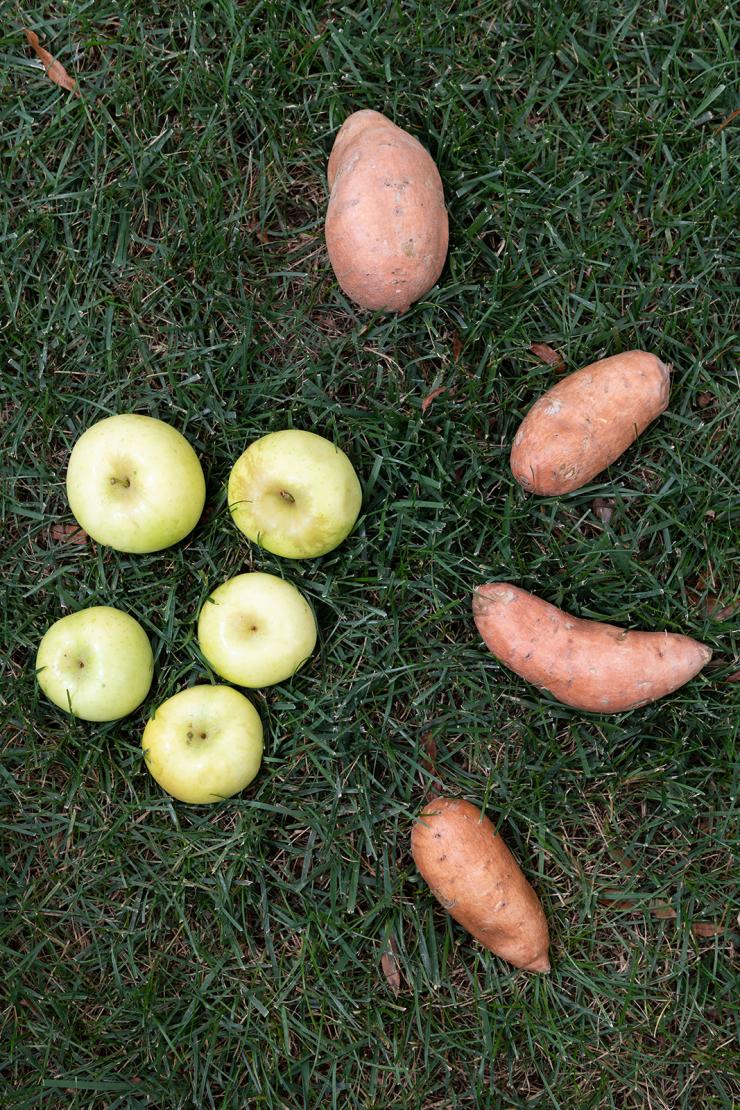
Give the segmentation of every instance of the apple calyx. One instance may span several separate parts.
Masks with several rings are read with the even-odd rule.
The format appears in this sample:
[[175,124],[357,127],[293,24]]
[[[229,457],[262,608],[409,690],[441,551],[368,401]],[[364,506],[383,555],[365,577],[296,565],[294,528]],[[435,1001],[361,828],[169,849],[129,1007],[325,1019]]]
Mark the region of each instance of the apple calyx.
[[285,490],[280,490],[280,497],[288,504],[295,504],[295,499],[289,491]]
[[[186,738],[189,744],[193,742],[196,738],[196,732],[195,727],[191,724],[188,729],[186,736]],[[206,731],[201,728],[198,734],[197,738],[201,740],[206,740],[208,735]]]
[[85,663],[83,659],[78,656],[72,656],[67,653],[64,653],[65,664],[64,668],[68,673],[73,674],[80,669],[84,669]]

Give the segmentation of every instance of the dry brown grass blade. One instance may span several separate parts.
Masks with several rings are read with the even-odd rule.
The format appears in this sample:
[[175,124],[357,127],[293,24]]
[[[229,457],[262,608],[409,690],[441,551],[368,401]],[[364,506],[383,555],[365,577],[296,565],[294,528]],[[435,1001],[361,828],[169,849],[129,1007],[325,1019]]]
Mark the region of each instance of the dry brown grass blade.
[[400,969],[397,957],[398,953],[398,949],[394,937],[390,935],[388,945],[388,949],[381,957],[381,967],[386,980],[395,995],[398,995],[401,987],[401,978]]
[[51,81],[68,91],[80,95],[76,81],[70,77],[65,68],[46,50],[40,46],[37,33],[25,28],[24,32],[28,42],[43,65],[47,76]]
[[436,398],[447,391],[449,387],[438,387],[430,392],[423,400],[421,406],[422,415],[426,412],[434,400]]
[[436,769],[435,762],[437,751],[436,743],[429,731],[421,735],[422,746],[427,756],[421,761],[424,767],[433,777],[438,777]]
[[530,346],[531,353],[552,367],[557,372],[563,372],[566,368],[565,362],[559,353],[548,345],[543,343],[532,343]]
[[740,108],[733,110],[717,128],[715,128],[715,134],[722,131],[726,127],[740,114]]
[[426,758],[422,758],[422,765],[434,781],[430,784],[425,797],[425,802],[431,801],[433,797],[437,796],[438,791],[442,784],[442,780],[437,771],[435,763],[437,752],[437,748],[436,743],[429,731],[421,735],[421,743],[423,751],[426,753]]

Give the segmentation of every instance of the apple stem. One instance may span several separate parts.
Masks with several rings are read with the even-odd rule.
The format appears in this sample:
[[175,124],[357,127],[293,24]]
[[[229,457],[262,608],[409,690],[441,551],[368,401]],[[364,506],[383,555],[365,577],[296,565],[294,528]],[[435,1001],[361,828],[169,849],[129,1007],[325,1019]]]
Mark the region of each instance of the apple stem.
[[130,488],[130,480],[127,478],[123,479],[119,479],[113,476],[110,480],[110,484],[113,485],[119,484],[126,488]]
[[287,503],[291,504],[295,504],[295,499],[289,491],[285,490],[281,490],[280,495]]

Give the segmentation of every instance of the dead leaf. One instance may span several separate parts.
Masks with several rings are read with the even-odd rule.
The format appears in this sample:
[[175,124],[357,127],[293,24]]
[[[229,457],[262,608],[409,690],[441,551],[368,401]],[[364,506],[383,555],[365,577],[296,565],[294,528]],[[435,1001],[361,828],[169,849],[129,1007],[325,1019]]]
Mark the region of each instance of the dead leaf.
[[249,231],[254,232],[256,237],[260,243],[264,244],[268,242],[269,237],[263,226],[260,224],[259,220],[255,219],[250,222],[247,226]]
[[737,612],[740,607],[740,602],[736,602],[725,606],[722,606],[718,598],[707,596],[705,605],[708,616],[718,621],[722,621],[730,619]]
[[561,355],[547,344],[539,343],[532,343],[530,346],[531,353],[552,367],[556,373],[562,372],[567,368]]
[[68,91],[80,95],[76,80],[70,77],[65,68],[46,50],[39,45],[39,39],[36,33],[26,28],[24,32],[29,44],[44,67],[47,77],[54,83]]
[[703,392],[698,394],[697,401],[698,405],[702,408],[705,408],[712,404],[716,399],[710,392]]
[[615,505],[615,501],[600,498],[596,498],[592,503],[592,508],[594,513],[603,523],[608,524],[611,520],[613,516]]
[[623,911],[634,911],[634,904],[633,902],[610,897],[606,896],[619,893],[612,891],[605,891],[603,896],[598,899],[599,903],[610,908]]
[[740,669],[729,676],[725,681],[733,683],[736,682],[740,682]]
[[664,903],[656,903],[658,902],[649,904],[649,910],[652,915],[660,919],[666,919],[668,920],[677,918],[677,911],[672,907]]
[[396,997],[401,989],[401,978],[400,969],[397,957],[398,951],[394,937],[390,935],[388,945],[388,951],[382,954],[381,959],[381,967],[386,980]]
[[[621,848],[616,845],[611,845],[610,852],[612,857],[628,869],[633,870],[637,867],[636,862],[624,852]],[[616,894],[620,893],[619,891],[609,890],[605,893]]]
[[89,538],[87,533],[76,524],[69,524],[57,523],[52,526],[50,534],[51,540],[57,543],[72,543],[82,545],[86,544]]
[[[625,911],[635,915],[647,912],[658,919],[675,920],[678,915],[676,909],[664,902],[651,902],[646,906],[637,905],[634,897],[625,899],[619,898],[620,892],[615,890],[605,890],[598,902],[613,909]],[[724,927],[715,923],[699,921],[690,923],[690,927],[695,936],[708,937],[719,935],[724,932]]]
[[603,897],[599,899],[600,903],[607,906],[635,914],[648,912],[659,918],[666,919],[676,918],[677,913],[673,907],[661,902],[651,902],[647,906],[638,904],[635,897],[619,898],[621,892],[614,890],[606,890]]
[[696,607],[701,606],[704,615],[714,620],[721,621],[729,619],[740,610],[740,598],[725,604],[714,592],[706,593],[702,599],[701,595],[709,588],[716,590],[721,584],[716,581],[710,568],[710,580],[709,585],[703,574],[698,574],[694,579],[687,582],[687,597],[691,604]]
[[463,348],[463,342],[459,335],[455,332],[452,342],[452,354],[454,362],[458,362]]
[[423,400],[421,404],[421,409],[423,415],[426,412],[434,400],[439,396],[448,391],[449,387],[438,387],[430,392]]
[[723,926],[714,924],[710,922],[695,922],[691,924],[691,929],[694,935],[702,937],[710,937],[722,934],[725,931]]

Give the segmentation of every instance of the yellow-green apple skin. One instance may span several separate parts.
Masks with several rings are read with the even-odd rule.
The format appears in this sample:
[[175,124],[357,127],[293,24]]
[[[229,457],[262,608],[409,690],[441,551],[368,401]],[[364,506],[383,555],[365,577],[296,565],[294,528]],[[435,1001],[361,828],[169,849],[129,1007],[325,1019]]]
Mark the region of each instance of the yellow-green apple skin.
[[181,801],[194,804],[214,803],[239,792],[252,782],[259,770],[263,751],[263,729],[259,715],[249,700],[231,687],[199,685],[180,691],[158,707],[144,729],[142,746],[147,767],[153,777],[164,790]]
[[362,490],[356,473],[348,457],[329,440],[310,432],[289,429],[269,434],[253,442],[233,465],[228,484],[228,504],[235,524],[252,541],[278,556],[295,559],[311,558],[326,554],[344,541],[354,526],[361,508]]
[[214,590],[201,609],[198,624],[198,641],[204,657],[216,673],[234,684],[251,688],[265,687],[287,680],[307,661],[314,649],[317,637],[316,621],[311,607],[296,587],[280,578],[263,572],[250,572],[233,577]]
[[160,550],[180,541],[196,526],[203,509],[205,498],[205,482],[202,467],[194,450],[181,433],[163,421],[139,414],[119,414],[99,421],[82,434],[73,447],[68,465],[66,481],[69,504],[76,521],[97,543],[130,553],[146,553]]
[[36,657],[37,679],[44,694],[57,706],[79,718],[99,722],[115,720],[131,713],[144,701],[150,689],[153,673],[153,656],[149,639],[140,624],[128,614],[114,607],[94,606],[72,613],[55,622],[43,636]]

